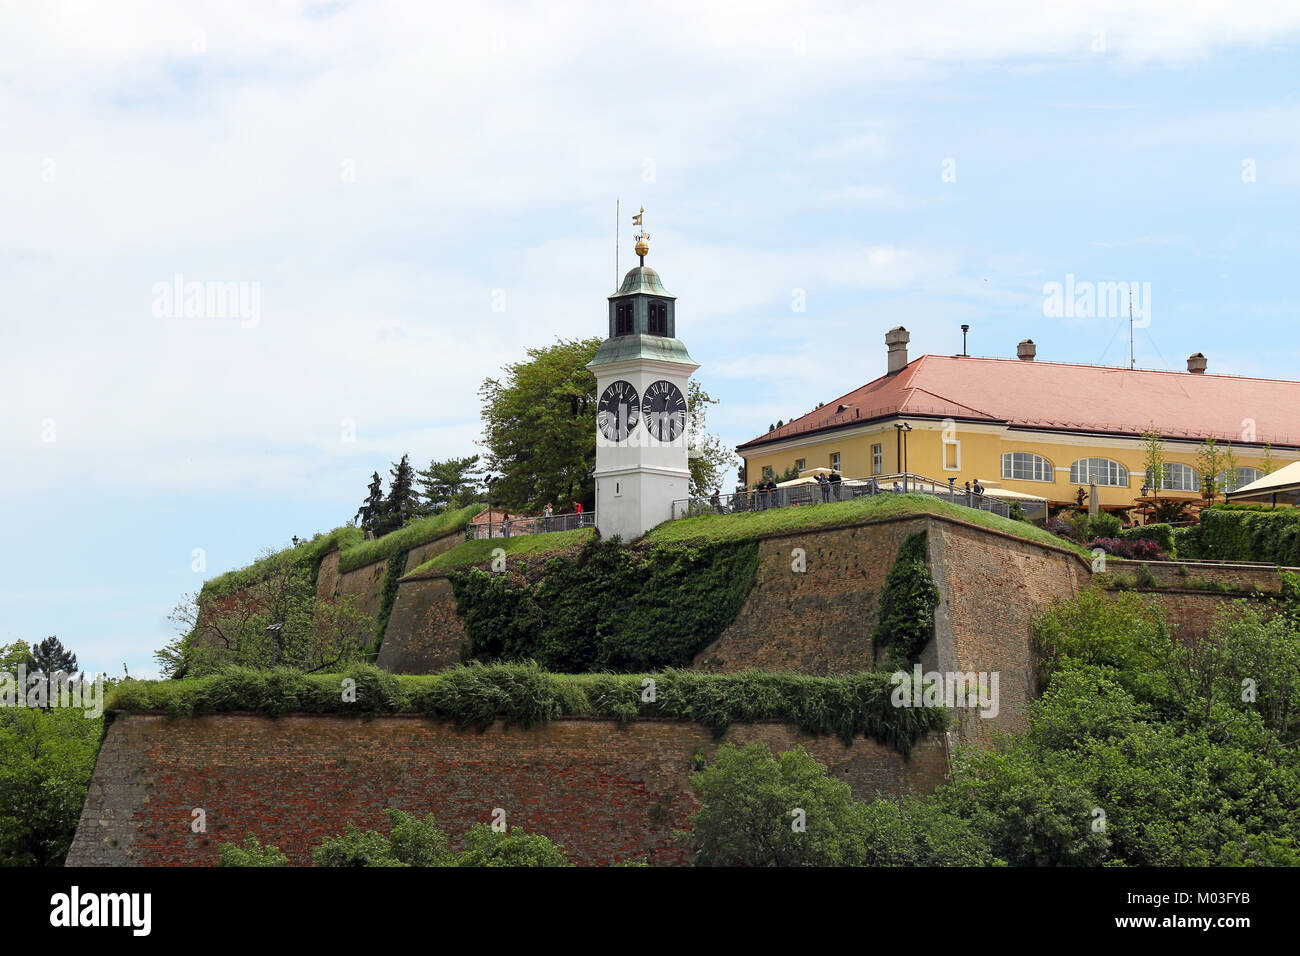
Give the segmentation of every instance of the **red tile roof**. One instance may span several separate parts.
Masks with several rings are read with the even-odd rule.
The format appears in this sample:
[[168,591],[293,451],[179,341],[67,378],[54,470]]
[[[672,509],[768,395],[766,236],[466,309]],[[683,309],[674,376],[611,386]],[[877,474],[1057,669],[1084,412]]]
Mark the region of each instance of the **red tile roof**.
[[1251,445],[1242,435],[1250,418],[1255,422],[1255,443],[1300,447],[1300,382],[1181,372],[1143,370],[1023,360],[926,355],[914,360],[894,376],[883,376],[803,416],[739,446],[740,452],[788,438],[900,416],[978,421],[1042,430],[1134,436],[1148,431],[1152,422],[1165,438],[1201,440],[1207,437]]

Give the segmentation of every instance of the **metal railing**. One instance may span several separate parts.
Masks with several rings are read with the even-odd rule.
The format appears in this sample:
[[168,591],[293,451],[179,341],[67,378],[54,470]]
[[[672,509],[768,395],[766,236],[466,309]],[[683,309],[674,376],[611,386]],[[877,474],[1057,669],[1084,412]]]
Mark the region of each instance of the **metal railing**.
[[469,524],[466,529],[466,540],[517,537],[515,536],[564,531],[595,526],[595,512],[555,514],[549,517],[543,516],[533,516],[507,517],[504,512],[500,520],[493,520]]
[[[849,500],[860,497],[904,492],[926,494],[960,505],[1009,517],[1012,504],[1008,500],[966,492],[964,487],[954,487],[945,482],[910,473],[875,476],[863,479],[844,479],[838,482],[816,483],[789,486],[766,492],[752,490],[726,495],[680,499],[673,502],[671,515],[673,519],[710,514],[722,514],[765,510],[771,508],[806,506]],[[1030,501],[1024,504],[1031,506],[1039,503]]]

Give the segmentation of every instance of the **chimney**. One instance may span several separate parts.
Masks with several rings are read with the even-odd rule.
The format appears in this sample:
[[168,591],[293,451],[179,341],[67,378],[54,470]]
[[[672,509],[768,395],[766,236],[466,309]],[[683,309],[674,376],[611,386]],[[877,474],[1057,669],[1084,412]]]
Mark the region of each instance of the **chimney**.
[[1207,359],[1202,353],[1198,352],[1190,356],[1187,360],[1187,366],[1188,372],[1196,374],[1205,374],[1207,367]]
[[1017,355],[1020,360],[1034,362],[1036,355],[1036,346],[1032,339],[1026,339],[1019,343],[1017,349]]
[[888,362],[887,374],[892,375],[902,370],[908,363],[907,346],[910,340],[910,335],[904,327],[899,326],[887,331],[885,338],[888,350],[887,355]]

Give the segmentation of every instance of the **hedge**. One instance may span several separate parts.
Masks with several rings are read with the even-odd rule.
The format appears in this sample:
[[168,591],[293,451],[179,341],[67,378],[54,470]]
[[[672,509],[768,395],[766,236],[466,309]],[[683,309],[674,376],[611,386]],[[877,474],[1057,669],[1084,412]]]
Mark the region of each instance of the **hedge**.
[[[526,727],[562,717],[603,718],[625,723],[645,718],[689,721],[709,727],[720,737],[731,724],[773,720],[792,723],[815,735],[836,735],[847,744],[861,735],[908,755],[914,743],[928,732],[946,729],[948,717],[944,708],[896,707],[891,702],[893,685],[886,671],[823,676],[751,671],[722,674],[669,669],[649,674],[553,674],[530,662],[489,665],[471,663],[431,675],[394,675],[369,665],[357,665],[340,674],[305,674],[296,671],[231,668],[207,677],[177,681],[123,681],[110,694],[105,708],[111,713],[161,713],[175,717],[231,712],[251,712],[273,717],[291,713],[367,715],[419,714],[467,728],[485,729],[498,719]],[[343,681],[355,680],[355,701],[343,700]]]
[[1229,509],[1221,507],[1212,507],[1203,511],[1196,540],[1201,558],[1214,560],[1271,562],[1284,566],[1300,566],[1300,509],[1291,508],[1263,511]]

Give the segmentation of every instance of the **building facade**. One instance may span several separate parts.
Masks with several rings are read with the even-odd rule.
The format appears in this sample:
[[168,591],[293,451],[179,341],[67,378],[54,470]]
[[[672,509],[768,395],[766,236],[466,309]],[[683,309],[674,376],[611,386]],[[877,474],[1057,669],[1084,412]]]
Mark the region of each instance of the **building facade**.
[[[1079,491],[1097,485],[1097,504],[1105,510],[1125,510],[1144,494],[1199,502],[1207,489],[1198,457],[1207,438],[1214,438],[1221,453],[1230,451],[1236,464],[1222,463],[1214,485],[1217,495],[1261,477],[1266,471],[1300,459],[1300,382],[1207,374],[1207,360],[1199,352],[1188,359],[1188,372],[1168,372],[1038,361],[1033,341],[1020,342],[1015,359],[936,355],[908,359],[909,332],[900,326],[886,333],[887,371],[881,377],[738,447],[749,486],[766,475],[780,476],[792,469],[834,468],[849,479],[906,472],[963,487],[967,481],[1046,498],[1051,505],[1077,504]],[[1156,489],[1146,476],[1146,434],[1155,431],[1163,441],[1164,472]]]

